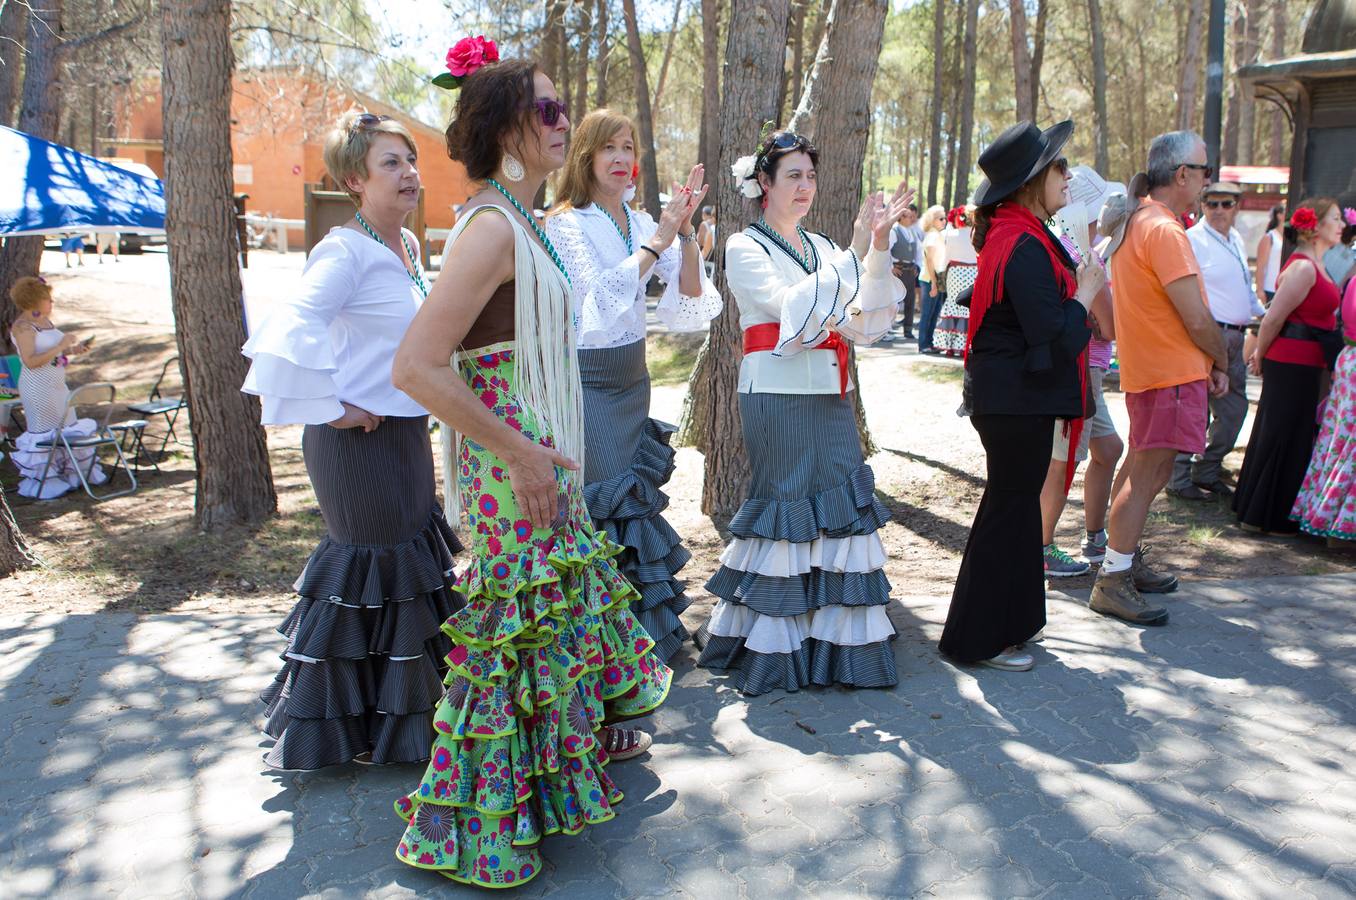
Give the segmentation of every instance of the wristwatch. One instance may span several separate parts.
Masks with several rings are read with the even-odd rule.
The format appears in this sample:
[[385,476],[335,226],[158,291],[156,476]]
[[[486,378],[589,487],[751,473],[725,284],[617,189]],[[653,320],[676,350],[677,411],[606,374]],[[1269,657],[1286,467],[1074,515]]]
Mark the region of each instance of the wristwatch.
[[684,234],[680,232],[677,235],[678,240],[683,244],[692,243],[695,239],[695,233]]

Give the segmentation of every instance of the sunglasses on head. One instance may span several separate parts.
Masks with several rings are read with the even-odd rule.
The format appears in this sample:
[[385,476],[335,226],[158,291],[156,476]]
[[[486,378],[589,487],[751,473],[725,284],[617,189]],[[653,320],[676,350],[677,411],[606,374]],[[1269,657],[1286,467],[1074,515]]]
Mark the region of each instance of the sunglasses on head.
[[1211,209],[1232,209],[1237,205],[1235,200],[1229,199],[1224,200],[1205,200],[1205,206]]
[[547,127],[555,127],[562,117],[568,117],[566,105],[561,101],[554,99],[537,99],[534,106],[541,118],[542,124]]
[[1204,178],[1209,179],[1214,173],[1214,167],[1207,164],[1198,164],[1184,163],[1181,167],[1201,171]]
[[363,113],[354,120],[350,127],[350,133],[373,128],[382,122],[390,120],[390,116],[367,113]]

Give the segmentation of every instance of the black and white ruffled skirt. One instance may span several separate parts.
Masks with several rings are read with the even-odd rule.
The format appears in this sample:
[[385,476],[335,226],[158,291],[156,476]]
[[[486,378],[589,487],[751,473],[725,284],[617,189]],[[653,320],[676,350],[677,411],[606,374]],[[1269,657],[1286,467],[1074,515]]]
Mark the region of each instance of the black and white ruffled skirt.
[[704,647],[698,665],[731,671],[744,694],[754,695],[777,689],[793,691],[808,685],[893,686],[898,679],[890,642],[896,634],[887,614],[890,586],[883,569],[887,557],[877,531],[890,517],[874,495],[874,474],[863,461],[851,398],[832,394],[739,394],[743,432],[753,473],[748,496],[728,527],[734,537],[721,556],[722,564],[705,587],[720,599],[698,638]]
[[373,433],[314,424],[304,428],[304,460],[329,532],[310,557],[295,586],[300,598],[278,630],[288,639],[281,671],[260,697],[266,705],[266,733],[277,740],[264,761],[277,769],[305,770],[346,763],[367,753],[375,764],[426,760],[433,740],[433,712],[440,698],[450,641],[439,628],[463,603],[453,592],[453,554],[461,549],[436,500],[427,417],[387,417]]
[[654,656],[666,663],[690,635],[678,616],[691,603],[684,593],[684,584],[675,577],[691,557],[676,531],[662,518],[670,500],[661,490],[675,470],[675,451],[669,444],[676,427],[649,417],[650,390],[644,340],[620,347],[578,350],[584,405],[586,445],[584,496],[595,527],[625,549],[614,563],[641,596],[631,610],[655,642]]

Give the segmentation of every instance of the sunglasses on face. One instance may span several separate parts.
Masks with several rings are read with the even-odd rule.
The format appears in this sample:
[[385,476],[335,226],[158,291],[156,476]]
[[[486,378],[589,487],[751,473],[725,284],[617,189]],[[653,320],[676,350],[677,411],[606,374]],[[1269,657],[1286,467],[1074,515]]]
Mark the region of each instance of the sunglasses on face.
[[553,99],[537,99],[534,106],[541,118],[542,124],[547,127],[555,127],[562,117],[567,117],[567,108],[563,102]]
[[1205,200],[1205,206],[1211,209],[1233,209],[1236,205],[1236,201],[1232,200]]
[[1069,171],[1069,164],[1067,158],[1061,157],[1053,161],[1050,165],[1050,167],[1061,175],[1067,175]]
[[1214,167],[1207,164],[1193,164],[1187,163],[1181,165],[1185,168],[1201,171],[1204,178],[1209,179],[1214,174]]

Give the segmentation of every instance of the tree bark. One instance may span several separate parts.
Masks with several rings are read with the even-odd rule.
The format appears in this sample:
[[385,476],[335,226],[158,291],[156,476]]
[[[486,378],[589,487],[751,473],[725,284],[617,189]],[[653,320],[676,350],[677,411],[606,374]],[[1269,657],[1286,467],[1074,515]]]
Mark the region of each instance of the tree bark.
[[[730,22],[758,23],[758,27],[729,28],[726,46],[719,133],[721,177],[714,178],[717,219],[725,235],[739,232],[753,220],[753,211],[732,180],[724,175],[729,164],[755,147],[763,122],[775,117],[779,82],[766,76],[783,68],[790,0],[730,0]],[[750,470],[743,441],[736,389],[743,340],[736,306],[722,272],[718,270],[716,279],[724,297],[725,309],[713,322],[692,374],[689,390],[704,399],[693,403],[702,416],[694,416],[689,431],[694,443],[705,452],[702,511],[723,527],[738,508],[747,484]]]
[[623,11],[636,100],[636,116],[640,146],[640,166],[643,178],[643,201],[647,212],[657,220],[661,211],[659,196],[660,190],[655,150],[654,123],[643,47],[638,26],[635,0],[623,0]]
[[[62,0],[44,0],[30,9],[23,82],[17,126],[20,131],[45,140],[56,140],[60,123],[60,98],[62,94],[63,60],[60,48],[65,35]],[[10,288],[18,278],[38,274],[44,239],[37,237],[8,238],[0,251],[0,345],[8,349],[10,327],[16,316],[16,310],[9,295]]]
[[934,23],[932,43],[933,65],[933,79],[930,122],[931,126],[928,149],[930,164],[926,197],[928,206],[936,205],[937,201],[937,191],[942,160],[943,90],[944,60],[946,30],[945,25],[946,0],[933,0]]
[[949,73],[950,94],[948,100],[947,129],[948,152],[945,173],[945,184],[941,204],[950,207],[955,180],[962,67],[961,58],[965,18],[966,0],[956,0],[955,8],[957,13],[955,36],[951,48],[952,52]]
[[[1256,102],[1249,93],[1242,90],[1242,86],[1236,82],[1236,93],[1238,97],[1238,149],[1237,162],[1242,165],[1253,165],[1255,161],[1256,123]],[[1245,11],[1246,18],[1243,36],[1243,48],[1236,62],[1239,67],[1257,62],[1260,54],[1260,29],[1263,12],[1261,0],[1247,0]]]
[[[1223,129],[1220,151],[1220,165],[1239,164],[1240,123],[1242,84],[1235,79],[1231,79],[1231,84],[1226,87],[1228,94],[1225,104]],[[1245,25],[1243,16],[1235,13],[1231,24],[1232,52],[1235,66],[1240,66],[1244,64]],[[1226,43],[1226,54],[1230,51]]]
[[1031,66],[1032,104],[1033,114],[1038,112],[1041,92],[1043,66],[1045,54],[1049,4],[1046,0],[1038,0],[1036,23],[1033,39],[1033,49]]
[[[702,65],[703,85],[699,145],[699,155],[707,173],[708,182],[715,185],[724,174],[719,169],[719,120],[721,91],[720,78],[720,0],[701,0],[702,32]],[[719,267],[721,254],[716,251],[713,256]],[[712,195],[707,202],[715,200]]]
[[25,40],[28,21],[29,5],[13,0],[6,0],[0,8],[0,63],[0,118],[0,125],[15,126],[15,106],[21,86]]
[[806,88],[785,127],[791,131],[811,136],[815,133],[817,107],[821,101],[820,92],[815,87],[825,76],[826,72],[831,68],[831,50],[829,44],[829,36],[835,16],[839,14],[839,0],[832,0],[825,17],[827,25],[822,31],[823,36],[817,45],[814,59],[806,83]]
[[0,577],[8,576],[19,570],[33,566],[36,562],[13,516],[3,492],[0,492]]
[[651,113],[657,117],[661,105],[661,101],[667,78],[679,28],[681,14],[686,4],[685,0],[674,0],[674,14],[669,34],[667,38],[660,71],[655,90]]
[[1028,43],[1027,24],[1024,0],[1008,0],[1010,15],[1010,32],[1017,116],[1019,120],[1035,121],[1035,102],[1031,77],[1033,72],[1032,59]]
[[1093,78],[1095,163],[1097,172],[1104,177],[1110,178],[1110,170],[1107,109],[1107,75],[1105,41],[1100,0],[1087,0],[1087,7],[1092,49]]
[[563,29],[563,23],[567,5],[566,0],[548,0],[545,11],[546,15],[542,31],[544,39],[541,43],[540,56],[542,70],[554,83],[559,83],[562,54],[562,46],[559,36]]
[[607,85],[610,44],[609,21],[609,12],[610,0],[598,0],[597,5],[596,47],[595,54],[597,72],[594,99],[594,108],[604,108],[607,104]]
[[793,110],[798,107],[803,92],[805,76],[804,67],[804,47],[806,6],[809,0],[793,0],[789,39],[792,53],[791,68],[789,77],[790,89],[790,106]]
[[162,0],[163,108],[168,249],[177,343],[195,453],[196,479],[195,520],[201,529],[262,521],[277,509],[258,398],[240,392],[248,366],[238,350],[245,340],[232,191],[231,98],[234,58],[230,41],[231,6],[229,0]]
[[[1287,136],[1288,127],[1284,112],[1273,104],[1271,115],[1270,144],[1270,160],[1272,165],[1287,165],[1289,158]],[[1272,11],[1272,34],[1271,55],[1275,60],[1286,57],[1286,41],[1288,0],[1274,0]]]
[[961,107],[958,121],[959,137],[954,204],[958,206],[966,204],[969,198],[969,185],[976,88],[976,50],[979,0],[966,0],[965,5],[966,12],[963,50],[964,68],[961,84]]
[[582,116],[587,106],[590,51],[593,25],[593,18],[590,5],[586,2],[580,8],[581,17],[577,34],[578,48],[577,66],[574,81],[573,99],[570,108],[577,115]]
[[1200,125],[1196,120],[1196,111],[1203,39],[1205,0],[1189,0],[1188,14],[1180,74],[1176,120],[1178,130],[1200,130]]

